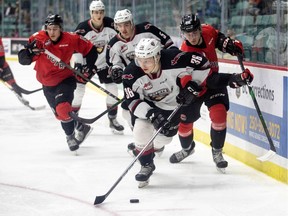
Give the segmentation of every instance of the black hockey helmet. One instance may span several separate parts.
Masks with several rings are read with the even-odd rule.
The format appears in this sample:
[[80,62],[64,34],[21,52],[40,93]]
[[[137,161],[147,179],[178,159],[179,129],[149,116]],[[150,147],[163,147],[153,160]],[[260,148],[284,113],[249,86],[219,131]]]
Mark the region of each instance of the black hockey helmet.
[[49,14],[46,19],[45,22],[45,28],[47,28],[47,26],[52,25],[58,25],[62,28],[63,21],[61,16],[57,14]]
[[200,30],[201,28],[201,24],[199,19],[196,15],[192,14],[190,16],[190,14],[188,15],[184,15],[182,18],[182,20],[180,26],[181,31],[188,32],[197,31],[195,30]]

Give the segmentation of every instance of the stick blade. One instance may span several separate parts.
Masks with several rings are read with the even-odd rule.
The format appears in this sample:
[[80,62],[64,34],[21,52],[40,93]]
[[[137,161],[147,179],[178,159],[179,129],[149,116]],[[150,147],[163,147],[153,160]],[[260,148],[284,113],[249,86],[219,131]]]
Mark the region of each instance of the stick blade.
[[276,153],[275,151],[269,150],[267,153],[262,156],[258,157],[257,160],[264,162],[271,159]]
[[106,196],[104,195],[100,196],[96,196],[94,203],[94,205],[101,204],[103,201],[104,203],[104,201],[106,198]]

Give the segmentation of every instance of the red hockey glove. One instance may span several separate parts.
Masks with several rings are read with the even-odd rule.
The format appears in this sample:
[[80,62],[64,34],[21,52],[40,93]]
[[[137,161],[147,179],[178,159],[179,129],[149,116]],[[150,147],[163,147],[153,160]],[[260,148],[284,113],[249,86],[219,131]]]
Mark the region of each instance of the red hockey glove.
[[231,55],[240,55],[238,54],[243,55],[244,53],[244,51],[242,42],[238,40],[234,40],[233,42],[235,47],[234,50],[234,54]]
[[229,86],[232,88],[238,88],[244,85],[250,84],[253,80],[254,79],[254,75],[250,72],[250,70],[246,68],[241,74],[232,74],[229,80]]

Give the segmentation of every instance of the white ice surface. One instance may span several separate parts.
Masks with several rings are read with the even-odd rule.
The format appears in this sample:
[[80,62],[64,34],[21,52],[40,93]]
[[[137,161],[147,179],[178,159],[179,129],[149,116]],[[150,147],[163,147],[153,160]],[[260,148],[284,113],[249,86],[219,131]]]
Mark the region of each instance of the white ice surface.
[[[226,174],[221,174],[217,172],[211,156],[210,148],[197,142],[196,153],[179,164],[169,164],[169,156],[181,148],[177,136],[166,148],[162,156],[155,159],[156,169],[151,178],[149,187],[138,189],[134,176],[139,170],[141,165],[137,162],[102,204],[93,207],[94,197],[105,194],[129,165],[133,159],[126,151],[127,146],[132,140],[131,132],[120,114],[118,119],[126,126],[125,135],[112,135],[108,125],[107,116],[103,117],[93,124],[94,129],[90,136],[80,148],[77,156],[70,152],[66,143],[65,136],[58,121],[54,117],[48,106],[43,111],[32,111],[22,105],[16,98],[4,85],[0,85],[0,205],[0,216],[90,216],[94,215],[107,216],[155,216],[190,215],[201,216],[288,216],[288,186],[277,181],[225,155],[229,163]],[[105,110],[105,96],[88,88],[80,115],[84,117],[94,117]],[[35,79],[35,72],[29,67],[23,67],[14,62],[9,63],[18,82],[22,87],[31,90],[41,86]],[[47,104],[44,95],[41,92],[25,96],[33,106]],[[136,198],[141,201],[137,204],[128,203],[131,198]]]

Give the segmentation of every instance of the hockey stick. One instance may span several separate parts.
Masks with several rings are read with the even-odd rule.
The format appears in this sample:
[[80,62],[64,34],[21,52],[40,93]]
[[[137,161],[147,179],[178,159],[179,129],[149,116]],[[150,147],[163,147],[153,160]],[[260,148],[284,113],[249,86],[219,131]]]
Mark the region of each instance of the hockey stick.
[[[262,125],[267,138],[270,146],[270,150],[267,153],[262,156],[258,157],[257,159],[261,161],[266,161],[272,158],[276,153],[276,149],[273,143],[272,139],[270,135],[266,124],[261,111],[260,109],[254,93],[250,83],[247,82],[248,89],[252,99],[258,115]],[[244,71],[245,70],[243,62],[243,57],[242,55],[238,55],[237,57],[241,67],[242,71]]]
[[83,79],[88,82],[89,82],[104,92],[111,97],[118,101],[121,99],[119,98],[107,90],[96,83],[90,79],[89,79],[86,77],[80,72],[71,67],[70,65],[64,62],[58,57],[56,56],[52,53],[46,49],[44,49],[44,53],[48,56],[53,59],[60,64],[64,66],[70,70],[75,74]]
[[[17,84],[16,84],[18,88],[21,92],[21,93],[26,94],[28,95],[42,90],[42,88],[37,89],[33,90],[28,90],[24,89]],[[5,85],[9,85],[10,86],[7,87],[11,89],[13,87],[8,87],[11,86],[6,82],[1,80],[1,83],[2,81]]]
[[28,90],[24,89],[18,85],[17,85],[21,92],[22,93],[28,95],[42,90],[42,88],[37,89],[33,90]]
[[[100,204],[100,203],[104,202],[104,201],[115,188],[119,183],[122,179],[128,172],[133,166],[138,159],[144,152],[149,145],[151,143],[152,143],[156,136],[158,135],[165,125],[164,125],[158,129],[150,139],[144,147],[125,170],[117,180],[108,191],[107,193],[101,196],[96,196],[94,203],[94,205]],[[170,122],[170,121],[177,112],[180,109],[182,105],[178,105],[169,116],[167,119],[168,122]]]
[[123,99],[120,100],[107,109],[103,112],[97,116],[93,118],[90,119],[86,118],[79,117],[76,113],[72,112],[69,113],[70,117],[75,120],[85,124],[91,124],[95,122],[97,120],[103,116],[107,113],[111,111],[121,103],[125,100]]
[[[6,82],[1,80],[1,82],[13,92],[16,96],[19,101],[24,105],[34,111],[37,110],[41,110],[45,108],[46,107],[45,105],[34,107],[36,106],[31,106],[29,102],[30,101],[28,101],[16,93],[11,85]],[[43,88],[39,89],[42,90],[42,89]],[[36,90],[33,91],[36,92]],[[38,89],[37,91],[39,91]]]

